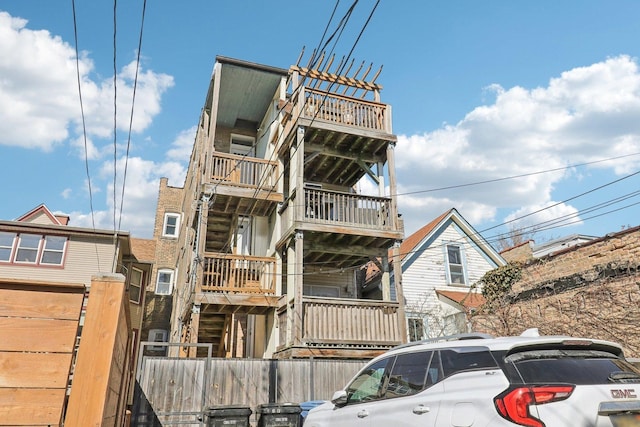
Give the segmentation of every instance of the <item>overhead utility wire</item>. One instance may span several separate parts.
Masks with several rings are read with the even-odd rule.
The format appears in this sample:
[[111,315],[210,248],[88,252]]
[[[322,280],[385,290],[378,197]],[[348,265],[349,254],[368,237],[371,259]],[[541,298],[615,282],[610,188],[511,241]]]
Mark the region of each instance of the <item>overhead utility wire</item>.
[[114,153],[113,159],[114,163],[113,186],[113,216],[114,238],[116,238],[116,214],[117,208],[116,191],[117,169],[117,72],[116,51],[117,41],[116,43],[117,29],[117,0],[114,0],[113,7],[113,74],[114,72],[113,81],[113,127],[114,139],[113,143]]
[[472,186],[485,184],[520,178],[559,171],[584,166],[616,160],[629,157],[640,155],[639,152],[629,154],[603,159],[587,162],[574,164],[556,168],[515,175],[493,179],[467,183],[436,188],[403,193],[396,193],[396,196],[403,196],[424,193],[441,191]]
[[[91,180],[88,158],[88,146],[86,126],[81,86],[81,80],[79,68],[79,58],[78,39],[77,24],[75,4],[75,0],[72,0],[72,8],[74,32],[75,51],[76,61],[76,73],[80,108],[81,112],[83,135],[85,168],[87,179],[92,226],[92,227],[95,232],[95,216],[93,202]],[[97,245],[95,245],[97,264],[99,269],[101,264]]]
[[[131,140],[132,126],[134,114],[134,110],[139,69],[144,26],[144,21],[146,9],[146,0],[144,0],[143,3],[142,14],[138,44],[135,75],[134,79],[132,99],[130,119],[128,134],[123,177],[118,226],[118,230],[120,229],[122,217],[124,201],[126,181],[130,148]],[[115,207],[115,200],[114,205]]]
[[[532,230],[523,232],[519,235],[537,231],[536,227],[540,227],[540,231],[547,231],[552,229],[564,227],[581,221],[596,218],[604,215],[622,210],[636,205],[639,203],[634,203],[599,214],[569,222],[569,220],[579,215],[586,214],[640,195],[640,190],[638,190],[606,201],[586,208],[575,213],[568,214],[554,219],[545,221],[531,226]],[[486,228],[469,236],[473,238],[479,238],[491,245],[509,236],[509,233],[500,233],[487,238],[483,237],[482,232],[501,226]],[[564,200],[569,201],[579,197],[593,192],[634,175],[640,172],[637,172],[628,176],[582,193],[583,194]],[[399,256],[403,257],[412,253],[423,251],[423,249],[418,250],[413,250],[401,253]],[[447,244],[430,246],[427,250],[439,250]],[[462,237],[458,240],[453,240],[448,243],[463,243],[466,239]],[[323,265],[327,263],[311,263],[308,265]]]
[[640,174],[640,170],[618,179],[609,182],[576,195],[569,198],[540,209],[521,216],[505,222],[501,224],[487,228],[481,231],[482,232],[494,229],[510,223],[512,223],[523,219],[536,214],[552,208],[578,198],[589,194],[606,187],[612,185]]
[[[345,17],[350,16],[355,6],[358,2],[358,0],[355,0],[354,2],[345,15],[341,20],[337,28],[328,39],[323,46],[323,50],[329,42],[336,34],[340,29],[340,35],[349,19],[347,18],[345,21]],[[284,171],[275,179],[275,184],[271,186],[268,190],[269,194],[273,192],[273,189],[277,183],[284,175]],[[284,106],[281,107],[278,111],[282,111],[295,95],[295,92],[287,101]],[[237,162],[232,169],[232,170],[227,173],[227,177],[231,175],[235,169],[237,169],[239,162]],[[311,63],[315,64],[318,58],[314,55],[310,61]],[[276,116],[266,128],[268,129],[277,120]],[[255,149],[259,141],[258,137],[251,148]],[[223,250],[223,251],[227,249],[231,242],[227,241]],[[275,152],[275,149],[270,155],[268,160],[272,159]],[[281,133],[278,137],[278,144],[280,140],[284,135]],[[254,193],[254,197],[257,195],[260,188],[257,188]],[[299,91],[302,85],[300,85],[296,88],[296,92]],[[333,17],[333,13],[332,16],[328,23],[326,28],[328,27]],[[243,159],[248,157],[248,153],[243,155]],[[216,187],[220,184],[218,182],[214,188],[214,192]],[[298,147],[295,147],[294,153],[296,152]],[[263,174],[261,177],[261,182],[264,177]],[[265,132],[261,137],[265,135],[266,131]],[[255,207],[255,200],[253,205]],[[335,14],[335,7],[334,12]],[[326,30],[325,28],[325,34]]]

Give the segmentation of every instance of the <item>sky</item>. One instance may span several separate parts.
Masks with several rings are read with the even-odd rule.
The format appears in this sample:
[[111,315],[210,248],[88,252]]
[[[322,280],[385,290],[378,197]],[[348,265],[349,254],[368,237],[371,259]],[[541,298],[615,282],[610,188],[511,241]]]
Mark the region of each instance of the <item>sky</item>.
[[304,64],[325,34],[333,34],[343,16],[349,18],[328,46],[334,53],[383,69],[376,82],[382,85],[381,101],[391,105],[396,159],[398,204],[407,236],[453,207],[488,241],[494,244],[511,229],[521,230],[538,243],[573,234],[600,236],[639,225],[640,172],[640,1],[547,0],[527,1],[497,0],[359,0],[348,16],[352,1],[319,0],[153,1],[127,0],[115,3],[106,1],[0,0],[0,177],[6,184],[0,191],[0,219],[11,221],[43,203],[53,212],[70,215],[72,226],[127,230],[135,237],[152,238],[160,177],[167,177],[170,185],[181,187],[216,55],[285,68],[296,63],[302,51]]

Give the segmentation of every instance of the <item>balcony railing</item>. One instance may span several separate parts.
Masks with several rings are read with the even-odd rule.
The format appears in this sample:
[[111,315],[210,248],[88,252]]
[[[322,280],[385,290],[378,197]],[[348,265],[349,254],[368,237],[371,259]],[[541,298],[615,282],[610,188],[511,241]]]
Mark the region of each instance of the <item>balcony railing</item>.
[[253,188],[260,188],[266,190],[274,190],[277,182],[278,172],[277,162],[253,157],[243,156],[225,153],[214,152],[212,158],[212,180],[218,182],[239,186]]
[[274,258],[225,254],[205,253],[203,264],[203,273],[201,287],[202,292],[219,292],[275,294],[275,272],[276,264]]
[[381,103],[349,97],[308,88],[304,88],[304,94],[302,95],[304,100],[301,116],[308,119],[329,121],[337,124],[361,127],[366,129],[386,132],[390,132],[388,106]]
[[339,343],[352,346],[367,345],[396,345],[402,342],[399,329],[398,309],[399,305],[395,302],[312,297],[304,296],[303,301],[304,312],[303,321],[303,334],[302,341],[308,345],[331,344]]
[[393,230],[394,226],[390,217],[391,198],[378,197],[324,190],[310,189],[306,188],[304,194],[304,220],[308,222],[327,224],[353,226],[381,230]]

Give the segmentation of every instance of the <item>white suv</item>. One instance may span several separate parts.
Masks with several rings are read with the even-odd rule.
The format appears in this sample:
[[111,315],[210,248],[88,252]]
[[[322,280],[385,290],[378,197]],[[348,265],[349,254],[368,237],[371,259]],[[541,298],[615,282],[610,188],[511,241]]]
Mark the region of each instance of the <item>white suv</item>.
[[462,335],[451,338],[422,341],[399,346],[375,358],[352,379],[345,389],[335,393],[332,400],[311,410],[304,421],[304,427],[346,426],[403,427],[427,426],[432,427],[505,427],[509,426],[550,427],[621,427],[640,426],[640,370],[625,360],[620,346],[607,341],[557,336],[540,336],[534,328],[517,337],[492,338],[485,335]]

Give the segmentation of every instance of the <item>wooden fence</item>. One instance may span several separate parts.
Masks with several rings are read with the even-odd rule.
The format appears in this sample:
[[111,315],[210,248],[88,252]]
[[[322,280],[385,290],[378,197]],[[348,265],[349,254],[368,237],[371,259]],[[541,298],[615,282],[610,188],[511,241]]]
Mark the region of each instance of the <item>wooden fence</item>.
[[116,274],[106,274],[92,278],[92,282],[84,325],[80,341],[65,423],[65,427],[85,427],[89,426],[118,427],[125,426],[127,395],[133,374],[131,360],[133,352],[130,314],[128,306],[128,295],[125,289],[124,275]]
[[[79,327],[85,291],[85,284],[49,283],[20,280],[0,279],[0,424],[16,426],[56,426],[75,427],[98,426],[120,427],[125,424],[127,390],[132,376],[130,358],[132,349],[129,314],[123,276],[118,274],[93,277],[82,332]],[[79,336],[80,343],[74,364],[74,356]]]
[[63,411],[85,289],[83,284],[55,284],[1,279],[0,284],[0,382],[0,422],[4,425],[52,426],[62,424]]
[[[316,400],[329,400],[335,390],[343,388],[347,382],[367,361],[361,360],[297,359],[285,360],[202,358],[197,359],[150,357],[143,357],[139,365],[131,427],[152,426],[200,426],[205,419],[204,414],[208,408],[227,405],[236,405],[250,408],[253,412],[251,422],[255,427],[258,419],[257,408],[262,403],[298,403]],[[159,343],[142,343],[152,345]]]

